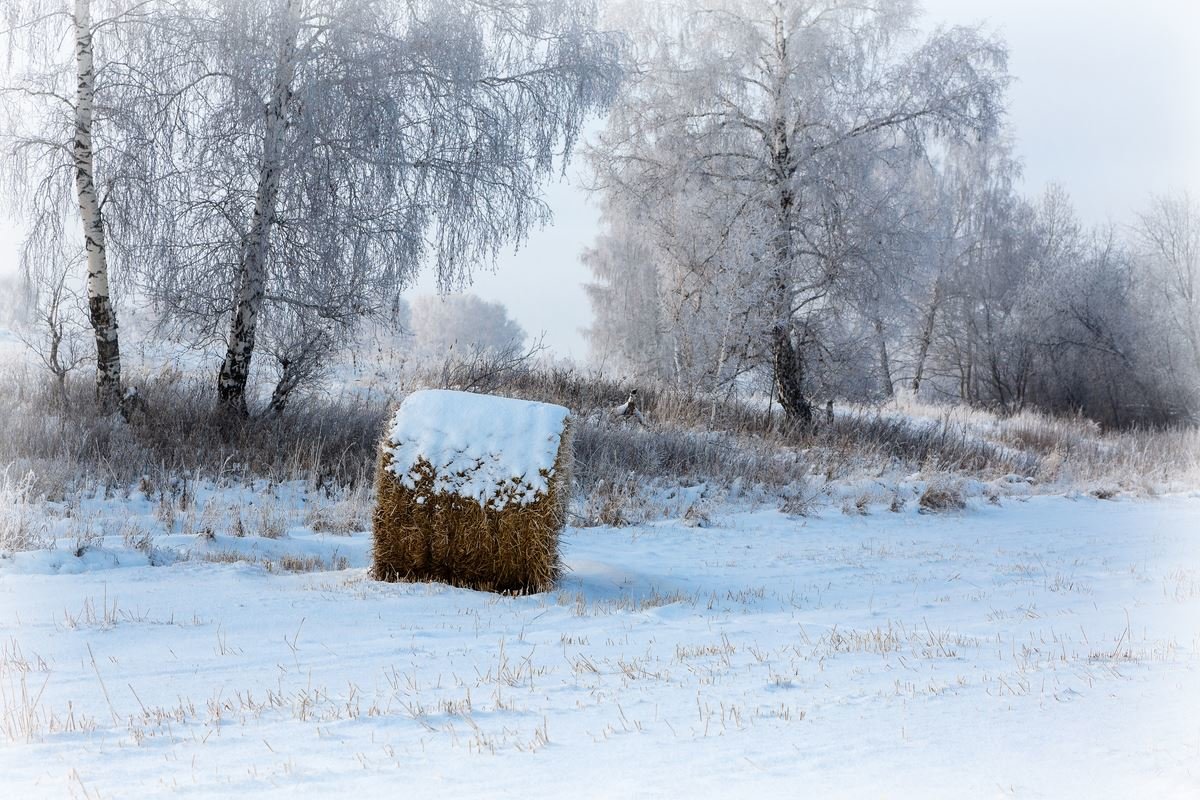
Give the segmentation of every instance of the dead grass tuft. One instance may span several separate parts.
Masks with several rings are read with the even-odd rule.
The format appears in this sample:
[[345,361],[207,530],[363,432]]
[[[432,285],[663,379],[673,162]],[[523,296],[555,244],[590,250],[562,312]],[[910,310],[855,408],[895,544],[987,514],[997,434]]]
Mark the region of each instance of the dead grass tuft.
[[0,472],[0,554],[40,549],[50,545],[44,511],[36,506],[32,491],[37,477],[31,471],[20,477],[11,476],[11,466]]
[[958,482],[945,478],[930,483],[918,500],[919,512],[924,513],[937,513],[962,510],[967,506],[961,487]]
[[604,526],[613,527],[622,527],[638,524],[647,520],[652,514],[651,504],[645,494],[643,484],[632,475],[608,480],[600,479],[582,500],[582,515],[576,519],[576,524],[582,527]]
[[244,563],[263,567],[268,572],[283,571],[293,573],[303,573],[346,570],[349,566],[348,558],[335,554],[327,559],[317,555],[282,554],[277,561],[255,553],[223,549],[201,551],[194,556],[207,563],[226,564]]
[[278,560],[278,567],[284,571],[298,573],[335,570],[340,571],[348,568],[349,563],[347,557],[334,555],[328,561],[318,556],[301,556],[285,554]]

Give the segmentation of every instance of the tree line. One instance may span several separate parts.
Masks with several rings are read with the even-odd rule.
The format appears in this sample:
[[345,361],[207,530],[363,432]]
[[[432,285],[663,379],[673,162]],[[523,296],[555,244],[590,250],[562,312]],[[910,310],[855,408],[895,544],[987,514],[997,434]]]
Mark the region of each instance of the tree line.
[[1008,53],[1002,41],[965,27],[918,36],[913,4],[896,0],[868,4],[798,0],[691,1],[669,7],[629,7],[637,15],[630,77],[591,156],[603,205],[603,230],[584,257],[595,278],[589,288],[595,319],[590,335],[595,357],[614,370],[721,397],[746,389],[771,393],[793,423],[812,425],[814,398],[879,399],[901,390],[1013,411],[1029,406],[1087,415],[1112,425],[1196,422],[1200,409],[1200,210],[1185,192],[1155,198],[1130,225],[1085,230],[1060,186],[1030,200],[1015,190],[1020,171],[1004,116]]
[[1112,425],[1194,423],[1200,415],[1200,211],[1184,191],[1153,199],[1130,224],[1086,229],[1059,186],[1031,199],[1017,191],[1020,167],[1006,120],[1007,50],[1001,39],[962,26],[919,35],[917,10],[909,0],[614,0],[601,7],[587,0],[0,0],[0,190],[29,225],[23,258],[47,341],[43,359],[60,378],[84,356],[66,345],[62,328],[73,275],[84,281],[99,407],[119,409],[125,393],[117,312],[121,293],[151,304],[161,334],[214,353],[214,402],[234,419],[250,414],[256,380],[271,390],[267,409],[282,412],[297,388],[314,379],[367,318],[397,318],[400,294],[425,267],[450,291],[549,218],[540,187],[570,160],[588,116],[607,112],[605,127],[587,153],[602,211],[602,228],[582,258],[592,272],[593,356],[606,370],[716,398],[747,391],[768,393],[794,424],[812,426],[815,403],[830,398],[879,399],[904,391],[1014,411],[1029,406],[1084,413]]

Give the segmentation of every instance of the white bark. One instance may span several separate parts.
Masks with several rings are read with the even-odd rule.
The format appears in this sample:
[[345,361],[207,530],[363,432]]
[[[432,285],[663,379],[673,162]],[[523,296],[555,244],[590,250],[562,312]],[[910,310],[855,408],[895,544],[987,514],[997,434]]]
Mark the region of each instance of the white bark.
[[95,82],[90,7],[90,0],[75,0],[74,14],[77,91],[75,105],[75,128],[72,152],[75,174],[75,183],[85,239],[87,259],[87,294],[91,321],[95,335],[97,351],[96,397],[102,408],[112,410],[119,403],[121,395],[121,369],[116,315],[111,302],[103,216],[94,178],[94,161],[92,134]]

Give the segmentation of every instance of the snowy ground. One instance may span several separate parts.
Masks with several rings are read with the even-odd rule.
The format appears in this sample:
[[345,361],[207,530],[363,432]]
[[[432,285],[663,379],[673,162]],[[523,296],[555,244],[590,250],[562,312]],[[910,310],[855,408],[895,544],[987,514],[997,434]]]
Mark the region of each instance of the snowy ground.
[[[1117,501],[1038,496],[941,516],[873,509],[869,516],[788,517],[774,510],[729,510],[702,528],[665,522],[635,528],[570,530],[563,543],[570,574],[554,594],[511,599],[433,585],[386,585],[365,578],[369,534],[333,535],[291,523],[268,538],[228,533],[160,535],[138,551],[138,525],[153,526],[154,505],[134,499],[85,502],[75,513],[93,518],[120,513],[126,530],[73,552],[71,542],[0,562],[0,796],[316,796],[646,796],[1197,797],[1200,782],[1200,495]],[[292,574],[280,560],[290,552],[347,568]],[[227,496],[248,510],[252,496]]]

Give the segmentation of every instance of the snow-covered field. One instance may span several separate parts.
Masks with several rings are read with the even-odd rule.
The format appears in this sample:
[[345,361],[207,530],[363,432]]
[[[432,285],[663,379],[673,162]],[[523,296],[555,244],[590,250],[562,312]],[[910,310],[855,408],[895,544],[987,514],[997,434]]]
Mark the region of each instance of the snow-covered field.
[[[1044,497],[974,503],[966,512],[936,515],[871,508],[872,514],[790,517],[772,509],[727,508],[703,528],[665,522],[632,528],[569,529],[562,544],[570,572],[555,593],[514,599],[426,584],[379,584],[365,576],[370,534],[333,535],[290,523],[269,538],[231,533],[158,535],[150,546],[129,532],[154,527],[155,507],[135,493],[130,500],[87,500],[74,512],[96,523],[119,516],[126,531],[87,541],[78,557],[71,542],[0,561],[0,693],[3,702],[0,791],[3,797],[295,796],[644,796],[1197,797],[1200,782],[1200,494],[1144,500]],[[282,558],[290,552],[345,569],[290,573]],[[254,493],[223,492],[243,519],[254,519]]]

